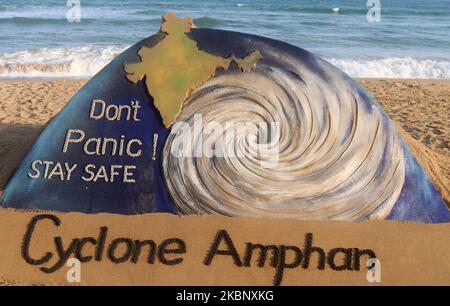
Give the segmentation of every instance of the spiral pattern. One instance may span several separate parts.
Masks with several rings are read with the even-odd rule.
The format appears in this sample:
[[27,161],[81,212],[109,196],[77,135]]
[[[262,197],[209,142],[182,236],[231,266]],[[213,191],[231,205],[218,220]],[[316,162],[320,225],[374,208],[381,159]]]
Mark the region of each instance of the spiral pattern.
[[[173,201],[180,212],[186,214],[220,214],[230,216],[239,216],[345,220],[354,221],[377,218],[385,218],[392,208],[400,194],[405,176],[405,158],[396,132],[386,116],[355,83],[334,70],[318,74],[299,61],[287,58],[283,63],[276,65],[261,61],[251,73],[226,73],[213,78],[194,91],[186,101],[165,144],[163,162],[164,177]],[[330,68],[323,66],[324,71]]]

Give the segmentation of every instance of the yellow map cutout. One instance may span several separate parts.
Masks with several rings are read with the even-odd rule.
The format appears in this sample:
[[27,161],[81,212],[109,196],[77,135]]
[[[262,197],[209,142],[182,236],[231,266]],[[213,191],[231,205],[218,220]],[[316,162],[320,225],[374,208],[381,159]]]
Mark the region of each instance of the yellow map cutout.
[[138,53],[141,58],[141,62],[124,64],[124,69],[129,80],[135,84],[146,77],[146,85],[154,100],[154,104],[158,109],[162,117],[164,126],[170,126],[175,120],[190,92],[214,76],[217,68],[227,69],[232,61],[236,62],[241,71],[248,72],[261,57],[260,51],[254,51],[242,59],[238,59],[233,56],[226,58],[212,55],[198,49],[196,42],[186,35],[195,26],[191,18],[180,19],[173,13],[166,13],[161,24],[161,31],[167,34],[163,40],[153,47],[142,47]]

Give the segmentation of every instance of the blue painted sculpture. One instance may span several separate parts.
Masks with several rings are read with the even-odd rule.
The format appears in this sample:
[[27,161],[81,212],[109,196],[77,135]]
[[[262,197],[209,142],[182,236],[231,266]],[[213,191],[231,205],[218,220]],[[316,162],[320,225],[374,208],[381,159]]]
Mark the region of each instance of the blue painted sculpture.
[[124,214],[163,212],[186,214],[217,214],[236,216],[362,221],[368,219],[387,219],[423,222],[449,222],[449,210],[381,107],[352,79],[322,59],[304,50],[282,42],[242,33],[196,28],[191,19],[179,19],[173,14],[166,14],[159,33],[140,42],[125,51],[87,83],[49,123],[11,178],[2,197],[2,207],[93,213],[106,212]]

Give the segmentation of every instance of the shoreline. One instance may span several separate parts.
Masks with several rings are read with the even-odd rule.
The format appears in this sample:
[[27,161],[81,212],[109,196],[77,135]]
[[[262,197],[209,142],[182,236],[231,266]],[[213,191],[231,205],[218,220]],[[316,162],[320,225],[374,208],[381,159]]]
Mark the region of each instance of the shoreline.
[[[378,78],[355,78],[383,108],[392,120],[415,156],[423,166],[428,175],[446,203],[450,206],[450,128],[447,123],[450,116],[450,80],[434,79],[400,79]],[[17,79],[0,79],[0,193],[8,179],[48,120],[56,114],[65,104],[89,79],[65,79],[19,78]]]

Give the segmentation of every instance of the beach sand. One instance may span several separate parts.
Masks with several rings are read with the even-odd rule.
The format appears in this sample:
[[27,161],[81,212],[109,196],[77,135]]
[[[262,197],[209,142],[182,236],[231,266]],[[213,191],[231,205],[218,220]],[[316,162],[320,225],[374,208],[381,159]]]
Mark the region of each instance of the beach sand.
[[[450,129],[449,125],[450,111],[450,80],[410,80],[388,79],[363,79],[359,81],[383,107],[393,120],[418,160],[424,167],[436,187],[446,202],[450,205]],[[71,97],[86,81],[82,80],[2,80],[0,84],[0,193],[10,176],[47,121],[59,111]]]

